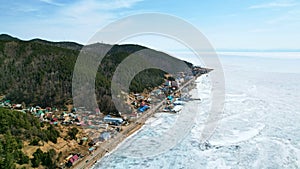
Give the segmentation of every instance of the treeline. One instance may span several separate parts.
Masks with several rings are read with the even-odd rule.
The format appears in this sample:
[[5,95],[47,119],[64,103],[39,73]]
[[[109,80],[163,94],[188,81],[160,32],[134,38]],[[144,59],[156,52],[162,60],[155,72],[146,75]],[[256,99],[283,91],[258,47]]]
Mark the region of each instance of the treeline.
[[158,84],[162,84],[164,81],[164,76],[165,72],[162,71],[157,69],[146,69],[135,76],[129,88],[131,92],[139,92],[139,93],[144,91],[144,89],[152,90],[153,88],[158,86]]
[[38,148],[33,154],[33,157],[35,157],[31,159],[31,163],[32,167],[36,168],[37,167],[41,165],[42,165],[46,168],[51,169],[55,169],[57,167],[56,162],[57,160],[58,162],[58,158],[56,158],[56,154],[55,150],[51,149],[47,152],[43,152],[42,150]]
[[42,106],[48,106],[63,105],[71,96],[71,84],[72,72],[78,51],[52,46],[42,44],[35,42],[11,41],[13,42],[0,41],[0,59],[2,63],[0,63],[0,76],[1,80],[0,85],[0,90],[1,94],[5,94],[7,98],[15,102],[25,102],[25,104],[34,104]]
[[21,150],[23,146],[22,140],[16,137],[12,136],[10,132],[9,131],[4,134],[5,135],[0,135],[1,139],[0,140],[0,168],[3,169],[12,169],[16,168],[16,163],[20,164],[20,165],[29,163],[29,157],[24,154]]
[[[5,134],[9,133],[14,136],[15,136],[22,140],[29,140],[34,142],[34,140],[44,141],[45,142],[50,141],[54,143],[56,143],[59,136],[59,132],[51,125],[42,123],[37,118],[32,115],[28,113],[23,113],[18,111],[14,111],[2,108],[0,108],[0,134]],[[46,125],[48,126],[43,126]]]
[[44,162],[36,159],[38,158],[42,159],[40,155],[33,155],[34,157],[32,160],[21,151],[23,147],[23,140],[29,141],[33,145],[37,145],[44,142],[51,141],[56,144],[59,133],[52,125],[44,124],[48,126],[43,126],[43,123],[40,123],[38,119],[34,117],[30,114],[26,114],[22,112],[9,110],[8,109],[0,108],[0,168],[15,168],[15,163],[21,164],[29,164],[31,160],[31,163],[34,168],[39,162],[39,161],[48,166],[53,166],[55,164],[54,162],[50,165],[48,160],[50,157],[53,158],[55,154],[55,152],[53,156],[53,150],[47,154],[48,152],[43,156],[43,159],[47,159]]
[[[4,95],[14,103],[20,103],[24,102],[27,105],[51,106],[62,107],[67,103],[72,103],[72,80],[75,62],[83,46],[70,42],[65,42],[55,43],[37,39],[29,41],[22,41],[7,35],[0,35],[0,95]],[[117,111],[111,98],[110,86],[113,75],[118,65],[127,57],[133,53],[147,48],[136,45],[114,45],[102,61],[98,69],[95,81],[97,99],[100,110],[105,113],[109,113]],[[163,81],[163,71],[155,69],[148,69],[138,74],[131,83],[130,90],[133,92],[139,92],[160,85]]]

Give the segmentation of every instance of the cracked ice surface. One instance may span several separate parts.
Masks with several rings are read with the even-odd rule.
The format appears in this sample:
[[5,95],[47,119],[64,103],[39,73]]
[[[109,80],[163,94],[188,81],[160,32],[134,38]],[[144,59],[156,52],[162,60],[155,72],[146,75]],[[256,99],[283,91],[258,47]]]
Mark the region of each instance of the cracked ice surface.
[[[197,116],[190,120],[191,128],[185,134],[183,138],[178,140],[177,144],[164,151],[151,156],[143,156],[160,143],[148,141],[154,138],[162,137],[167,132],[169,132],[180,115],[176,114],[156,114],[154,118],[149,119],[142,129],[132,136],[128,138],[111,153],[95,164],[94,168],[147,168],[151,169],[162,168],[196,168],[220,168],[224,169],[229,168],[300,168],[300,106],[299,102],[300,98],[300,72],[294,72],[295,68],[295,64],[300,65],[300,60],[294,60],[232,57],[222,57],[222,62],[224,69],[226,84],[226,96],[224,110],[222,117],[215,132],[205,144],[200,141],[200,135],[205,123],[211,103],[210,100],[210,82],[209,77],[203,76],[198,79],[197,87],[197,91],[192,91],[193,94],[200,96],[202,102],[196,101],[187,102],[181,113],[194,112]],[[293,72],[287,71],[291,64],[293,68]]]

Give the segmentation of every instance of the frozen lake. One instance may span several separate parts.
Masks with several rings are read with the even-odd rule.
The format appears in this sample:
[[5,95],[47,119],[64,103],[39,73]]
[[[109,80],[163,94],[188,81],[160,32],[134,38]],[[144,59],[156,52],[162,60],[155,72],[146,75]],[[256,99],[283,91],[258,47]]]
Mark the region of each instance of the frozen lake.
[[[207,116],[210,105],[210,82],[209,77],[204,76],[198,79],[197,87],[197,91],[193,91],[193,95],[199,95],[202,101],[198,101],[188,102],[181,113],[186,113],[197,111],[198,115],[187,124],[191,126],[182,139],[178,140],[175,145],[161,152],[154,153],[156,144],[162,144],[151,139],[163,137],[166,131],[177,129],[172,127],[177,120],[179,115],[167,114],[158,114],[153,118],[149,119],[142,129],[122,143],[116,150],[95,164],[94,168],[114,168],[119,169],[128,168],[150,169],[167,168],[174,169],[193,168],[197,169],[202,168],[279,168],[300,168],[300,106],[299,102],[300,98],[300,59],[267,58],[253,57],[222,56],[221,59],[225,75],[226,87],[225,91],[226,95],[224,111],[220,120],[217,128],[212,136],[208,141],[208,147],[204,148],[200,138],[201,132]],[[171,140],[168,144],[175,143]]]

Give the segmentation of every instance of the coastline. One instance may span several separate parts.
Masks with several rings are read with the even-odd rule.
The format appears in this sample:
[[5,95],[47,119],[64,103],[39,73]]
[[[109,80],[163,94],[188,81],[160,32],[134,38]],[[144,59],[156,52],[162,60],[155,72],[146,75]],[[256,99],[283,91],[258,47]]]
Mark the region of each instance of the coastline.
[[[297,168],[299,165],[299,146],[298,142],[300,137],[292,131],[297,131],[297,126],[294,125],[299,119],[293,110],[300,107],[296,103],[292,104],[287,104],[299,96],[296,94],[290,95],[290,87],[300,88],[294,82],[292,86],[287,86],[281,91],[282,86],[288,81],[297,82],[298,80],[291,80],[299,75],[284,76],[278,80],[278,73],[273,73],[272,76],[267,76],[274,83],[270,86],[266,86],[270,80],[266,81],[261,84],[261,76],[257,77],[254,81],[246,81],[250,76],[257,73],[250,74],[246,71],[240,72],[238,67],[230,68],[230,78],[228,90],[226,94],[226,100],[227,108],[224,112],[223,117],[219,124],[219,127],[214,134],[209,140],[210,147],[205,148],[200,140],[200,134],[203,128],[210,103],[210,83],[209,79],[201,81],[199,77],[197,80],[198,94],[202,101],[198,102],[200,115],[196,120],[195,126],[193,128],[183,141],[174,148],[157,156],[136,158],[138,154],[129,155],[135,148],[139,152],[147,152],[147,143],[143,144],[143,140],[158,136],[169,129],[164,127],[171,124],[175,120],[166,114],[161,117],[160,113],[155,114],[155,119],[151,117],[137,134],[120,144],[113,153],[107,155],[97,162],[92,169],[111,168],[119,169],[126,168],[148,168],[146,169],[161,168],[165,169],[174,168],[228,168],[238,166],[245,168],[250,167],[271,167],[282,166],[285,168]],[[281,109],[279,105],[281,99],[286,99],[287,109]],[[288,128],[282,128],[282,130],[278,130],[278,125],[274,125],[274,121],[281,122],[279,126],[288,126]],[[280,90],[278,97],[272,97],[274,89]],[[240,81],[245,81],[246,86],[240,86]],[[274,155],[278,155],[278,159],[268,158]],[[288,119],[282,121],[282,117],[286,114]],[[264,75],[270,75],[267,71]],[[259,128],[259,132],[253,132]],[[267,91],[264,93],[257,91]],[[134,142],[142,140],[136,144]],[[251,87],[256,86],[255,90]],[[266,127],[262,128],[263,123]],[[185,114],[185,111],[180,112]],[[290,121],[295,123],[288,123]],[[246,138],[243,136],[250,136]],[[189,105],[185,104],[185,107]]]
[[[81,168],[79,169],[93,168],[95,164],[96,163],[100,161],[104,156],[108,155],[113,152],[127,139],[128,139],[138,133],[143,127],[146,121],[154,115],[155,113],[160,112],[161,107],[164,105],[165,99],[146,112],[141,115],[136,121],[136,122],[130,124],[126,129],[102,144],[97,148],[93,154],[88,156],[80,161],[79,161],[71,168]],[[195,86],[195,82],[199,76],[196,76],[191,79],[178,88],[177,92],[178,91],[182,90],[183,88],[190,87],[187,92],[190,92]]]

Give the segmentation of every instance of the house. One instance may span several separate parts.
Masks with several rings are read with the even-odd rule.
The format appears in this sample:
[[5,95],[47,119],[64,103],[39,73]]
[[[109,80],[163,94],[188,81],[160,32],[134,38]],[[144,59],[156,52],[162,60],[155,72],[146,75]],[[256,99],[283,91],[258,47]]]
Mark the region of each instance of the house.
[[106,141],[111,138],[110,132],[102,132],[100,135],[99,140],[102,141]]
[[20,109],[18,110],[22,109],[23,105],[22,107],[22,104],[13,104],[12,108],[13,106],[13,109]]
[[99,124],[99,127],[102,128],[107,129],[108,128],[108,124]]
[[5,102],[4,100],[4,106],[6,106],[10,107],[11,105],[11,101],[10,100],[6,100]]
[[178,83],[176,81],[172,81],[171,84],[172,91],[173,90],[177,90],[178,88]]
[[[133,112],[135,113],[127,114],[128,115],[124,116],[124,119],[128,120],[126,121],[131,121],[131,122],[136,120],[138,117],[138,113],[137,112]],[[126,126],[126,123],[125,124]],[[128,124],[128,123],[127,122],[127,124]]]
[[91,147],[87,150],[89,150],[89,152],[93,152],[95,149],[95,147]]
[[111,123],[117,125],[119,125],[123,123],[123,119],[121,118],[114,118],[109,115],[108,115],[104,117],[103,120],[104,122]]
[[72,154],[70,155],[64,159],[67,161],[68,161],[74,156]]
[[144,96],[137,96],[137,98],[136,96],[137,100],[143,100],[144,98]]
[[151,93],[152,96],[157,96],[163,93],[162,92],[160,89],[155,89],[157,90],[153,90]]
[[143,105],[145,106],[141,106],[138,110],[139,112],[143,112],[150,108],[148,105]]
[[164,85],[165,86],[171,86],[171,81],[166,81]]
[[79,159],[79,157],[76,153],[76,155],[74,155],[71,157],[66,165],[69,167],[71,167],[74,163],[75,162]]
[[166,98],[172,102],[174,98],[172,98],[174,97],[170,95]]

